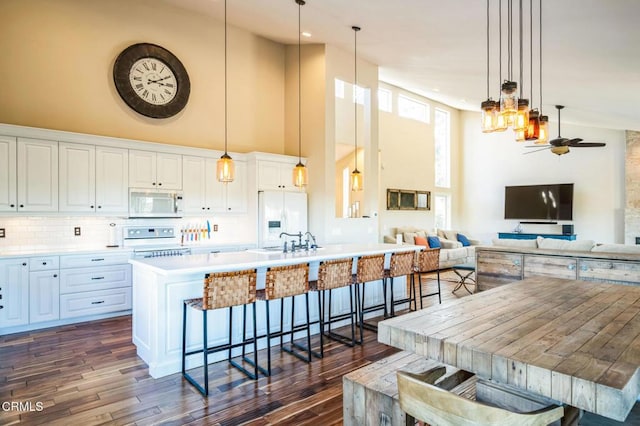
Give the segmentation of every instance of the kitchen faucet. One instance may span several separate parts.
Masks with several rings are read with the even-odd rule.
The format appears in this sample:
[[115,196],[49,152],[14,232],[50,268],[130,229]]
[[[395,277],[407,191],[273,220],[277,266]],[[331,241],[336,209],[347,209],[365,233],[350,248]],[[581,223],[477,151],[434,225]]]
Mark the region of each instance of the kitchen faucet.
[[[295,252],[296,248],[300,249],[303,247],[302,242],[302,236],[303,236],[302,232],[296,233],[298,234],[293,234],[285,232],[281,232],[278,238],[282,238],[283,234],[285,236],[296,237],[298,238],[298,242],[297,246],[294,239],[291,242],[291,252]],[[287,251],[286,239],[283,252],[286,253]]]
[[[305,231],[305,236],[309,236],[312,240],[313,242],[311,246],[311,249],[315,249],[318,247],[317,244],[316,238],[313,234],[308,231],[306,233]],[[307,251],[309,248],[309,240],[307,237],[306,242]]]

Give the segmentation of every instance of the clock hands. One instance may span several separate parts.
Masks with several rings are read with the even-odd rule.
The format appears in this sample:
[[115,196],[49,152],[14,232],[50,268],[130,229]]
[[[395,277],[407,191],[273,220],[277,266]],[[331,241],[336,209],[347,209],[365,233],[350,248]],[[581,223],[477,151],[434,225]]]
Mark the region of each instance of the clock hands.
[[173,77],[171,76],[167,76],[165,77],[154,80],[150,79],[148,79],[147,84],[158,83],[156,84],[162,85],[166,85],[159,82],[166,79]]

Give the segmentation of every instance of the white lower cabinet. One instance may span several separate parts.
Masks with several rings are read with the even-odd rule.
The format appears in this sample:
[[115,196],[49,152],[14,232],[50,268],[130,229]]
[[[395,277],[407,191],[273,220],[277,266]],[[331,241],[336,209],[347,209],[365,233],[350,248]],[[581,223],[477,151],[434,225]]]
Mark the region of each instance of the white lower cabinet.
[[60,318],[63,319],[130,310],[132,306],[131,293],[131,265],[127,263],[130,253],[109,253],[107,254],[83,255],[75,255],[63,256],[61,260],[60,283]]
[[59,294],[60,282],[57,259],[57,257],[53,257],[54,261],[44,262],[52,265],[51,267],[57,269],[41,270],[43,262],[31,262],[31,271],[29,274],[29,323],[33,323],[58,320],[60,316]]
[[67,294],[60,295],[60,314],[61,318],[69,318],[128,310],[132,308],[131,297],[131,287],[126,288],[122,288]]
[[20,259],[12,259],[0,260],[0,329],[17,326],[25,325],[29,323],[29,258],[22,258]]

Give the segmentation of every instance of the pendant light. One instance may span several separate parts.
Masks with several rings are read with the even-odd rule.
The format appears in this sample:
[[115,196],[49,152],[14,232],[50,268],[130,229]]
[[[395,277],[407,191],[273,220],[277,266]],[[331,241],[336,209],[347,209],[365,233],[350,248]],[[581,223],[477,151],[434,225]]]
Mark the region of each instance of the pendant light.
[[361,191],[363,188],[363,178],[362,174],[357,167],[357,154],[358,156],[357,147],[357,104],[358,106],[357,97],[357,32],[361,30],[361,28],[356,26],[352,26],[354,33],[354,133],[355,149],[354,154],[355,166],[353,171],[351,174],[351,191]]
[[227,0],[225,0],[224,5],[224,62],[225,66],[224,73],[224,96],[225,118],[225,137],[224,135],[225,149],[224,153],[217,162],[216,175],[218,182],[228,183],[234,181],[235,169],[234,162],[227,152],[227,132],[228,123],[227,100]]
[[486,36],[487,42],[487,100],[481,103],[481,117],[482,133],[490,133],[495,131],[496,127],[496,122],[498,111],[498,103],[490,98],[490,52],[489,48],[490,44],[489,34],[490,26],[490,17],[489,0],[486,1],[487,9],[487,14],[486,18],[487,26],[486,25],[487,32]]
[[307,169],[301,160],[301,34],[300,15],[301,7],[306,4],[304,0],[295,0],[299,7],[298,8],[298,125],[299,129],[298,140],[298,147],[299,161],[293,169],[293,185],[300,188],[307,186],[308,180]]
[[[526,141],[537,141],[539,134],[539,113],[538,109],[532,108],[529,112],[529,121],[524,136]],[[530,98],[533,105],[533,5],[532,7],[533,0],[529,0],[530,4],[529,12],[530,18]]]
[[542,92],[543,94],[542,85],[542,0],[539,0],[539,51],[540,59],[539,63],[540,75],[540,106],[539,129],[538,139],[536,144],[547,144],[549,141],[549,129],[548,116],[542,114]]
[[521,95],[517,102],[517,110],[513,125],[516,136],[516,141],[525,141],[525,130],[528,126],[529,116],[529,100],[524,98],[524,87],[523,70],[524,66],[523,55],[523,23],[522,4],[522,0],[519,0],[519,54],[520,90]]
[[512,32],[512,0],[508,0],[507,4],[508,16],[507,24],[508,32],[507,36],[508,40],[507,52],[508,56],[508,79],[504,81],[501,86],[500,107],[500,114],[502,114],[508,126],[513,125],[518,108],[517,83],[512,80],[513,63],[512,59],[512,43],[513,39]]

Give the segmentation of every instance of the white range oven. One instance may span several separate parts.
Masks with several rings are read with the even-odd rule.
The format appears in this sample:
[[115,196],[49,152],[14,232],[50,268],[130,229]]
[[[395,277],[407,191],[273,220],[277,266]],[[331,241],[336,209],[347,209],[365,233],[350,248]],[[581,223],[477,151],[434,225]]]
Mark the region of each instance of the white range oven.
[[125,227],[123,231],[123,246],[133,248],[133,258],[143,258],[167,256],[179,256],[191,254],[191,248],[181,246],[179,238],[175,235],[175,231],[173,227],[162,226],[158,227],[141,225],[143,226],[137,226]]

